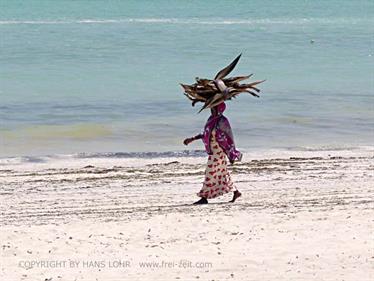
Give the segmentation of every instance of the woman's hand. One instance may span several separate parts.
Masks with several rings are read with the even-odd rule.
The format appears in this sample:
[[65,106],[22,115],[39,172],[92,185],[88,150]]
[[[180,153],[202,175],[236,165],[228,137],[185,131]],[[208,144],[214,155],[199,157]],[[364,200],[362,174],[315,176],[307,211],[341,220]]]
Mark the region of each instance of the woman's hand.
[[237,159],[238,160],[230,159],[229,160],[232,165],[237,161],[239,161],[239,163],[242,159],[243,155],[241,152],[240,154]]
[[195,136],[190,138],[186,138],[183,142],[186,146],[187,145],[192,142],[196,140],[200,139],[204,136],[201,134],[199,134]]
[[195,140],[194,138],[187,138],[183,141],[184,145],[187,145]]

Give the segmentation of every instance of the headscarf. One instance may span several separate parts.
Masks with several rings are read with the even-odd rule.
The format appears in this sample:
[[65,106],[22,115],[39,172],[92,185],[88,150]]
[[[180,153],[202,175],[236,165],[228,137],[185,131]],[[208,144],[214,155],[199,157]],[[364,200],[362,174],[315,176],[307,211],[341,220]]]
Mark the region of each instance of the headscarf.
[[233,135],[230,124],[227,118],[222,114],[226,108],[224,101],[215,107],[217,111],[217,115],[211,115],[207,121],[205,125],[202,139],[205,146],[206,152],[211,156],[212,152],[210,145],[210,139],[212,131],[216,128],[216,140],[227,156],[231,162],[241,159],[241,154],[235,147]]

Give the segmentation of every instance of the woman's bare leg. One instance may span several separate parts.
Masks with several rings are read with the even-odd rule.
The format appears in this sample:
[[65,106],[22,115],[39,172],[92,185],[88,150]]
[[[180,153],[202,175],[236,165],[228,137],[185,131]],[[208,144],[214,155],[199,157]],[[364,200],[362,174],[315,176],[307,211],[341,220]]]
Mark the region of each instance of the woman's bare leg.
[[208,202],[208,200],[204,197],[201,198],[201,199],[193,203],[194,205],[203,204],[207,204]]
[[233,199],[228,202],[232,202],[232,203],[236,201],[236,199],[240,197],[242,194],[238,191],[240,190],[235,190],[233,193]]

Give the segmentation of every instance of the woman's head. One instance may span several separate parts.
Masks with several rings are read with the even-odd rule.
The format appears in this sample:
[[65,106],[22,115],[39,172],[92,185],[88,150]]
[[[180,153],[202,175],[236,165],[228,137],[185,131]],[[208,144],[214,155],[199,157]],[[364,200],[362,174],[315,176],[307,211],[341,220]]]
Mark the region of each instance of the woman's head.
[[211,109],[211,114],[214,116],[216,116],[223,113],[226,108],[226,106],[224,102],[223,102],[218,105],[212,108]]

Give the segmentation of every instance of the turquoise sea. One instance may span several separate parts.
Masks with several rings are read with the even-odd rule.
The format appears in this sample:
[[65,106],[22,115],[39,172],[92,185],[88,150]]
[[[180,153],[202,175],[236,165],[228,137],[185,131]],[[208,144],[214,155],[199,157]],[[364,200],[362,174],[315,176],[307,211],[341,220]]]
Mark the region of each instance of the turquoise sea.
[[[268,79],[261,86],[261,98],[244,95],[228,103],[226,114],[231,122],[238,147],[245,151],[260,149],[340,149],[374,145],[374,2],[369,0],[241,1],[186,1],[54,0],[0,0],[0,157],[87,153],[119,153],[181,151],[187,148],[181,143],[183,139],[199,132],[208,116],[208,111],[197,114],[199,106],[193,108],[184,95],[178,83],[193,83],[195,77],[213,78],[216,72],[242,52],[242,58],[233,75],[254,73],[254,79]],[[192,150],[204,148],[200,142],[187,147]]]

